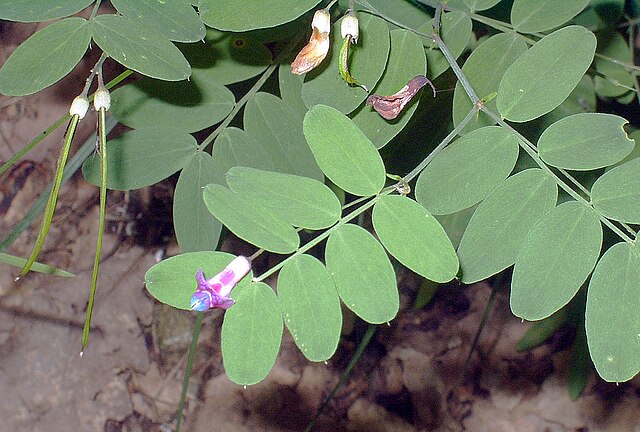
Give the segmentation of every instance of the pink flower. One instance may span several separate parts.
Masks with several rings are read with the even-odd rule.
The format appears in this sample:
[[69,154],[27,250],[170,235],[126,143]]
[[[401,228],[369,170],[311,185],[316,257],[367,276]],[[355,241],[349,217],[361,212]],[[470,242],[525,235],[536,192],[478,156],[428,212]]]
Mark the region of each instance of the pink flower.
[[235,302],[229,295],[235,286],[251,269],[251,264],[247,258],[243,256],[238,256],[219,273],[210,279],[206,279],[202,269],[198,269],[196,274],[197,288],[191,299],[191,310],[204,311],[213,308],[229,309]]

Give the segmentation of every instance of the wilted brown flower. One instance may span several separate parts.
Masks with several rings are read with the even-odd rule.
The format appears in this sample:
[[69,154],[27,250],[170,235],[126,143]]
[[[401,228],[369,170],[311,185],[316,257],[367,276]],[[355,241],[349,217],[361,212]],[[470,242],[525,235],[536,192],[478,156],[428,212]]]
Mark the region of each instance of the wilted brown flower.
[[312,70],[323,61],[329,51],[330,43],[329,35],[330,33],[330,17],[329,12],[323,9],[315,12],[312,24],[312,34],[308,43],[298,54],[291,65],[291,72],[297,75],[303,74]]
[[412,79],[398,92],[390,96],[382,96],[375,94],[369,96],[366,101],[366,105],[370,105],[384,118],[388,120],[394,120],[399,115],[406,105],[418,92],[424,85],[428,84],[432,87],[434,98],[436,95],[436,91],[431,81],[421,74]]

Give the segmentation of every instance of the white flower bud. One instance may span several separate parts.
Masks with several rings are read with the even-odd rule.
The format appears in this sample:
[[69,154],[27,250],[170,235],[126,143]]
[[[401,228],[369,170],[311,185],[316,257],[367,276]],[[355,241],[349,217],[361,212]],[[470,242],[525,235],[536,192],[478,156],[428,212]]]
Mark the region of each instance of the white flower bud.
[[341,34],[343,39],[349,36],[356,44],[359,36],[359,25],[358,18],[354,15],[348,15],[343,18],[341,25]]
[[312,24],[312,28],[316,30],[321,33],[329,33],[331,28],[330,19],[330,14],[325,9],[321,9],[316,11],[313,18]]
[[107,89],[103,87],[99,87],[96,91],[94,95],[94,110],[98,111],[103,108],[108,111],[110,107],[110,94]]
[[71,116],[78,115],[79,119],[83,119],[87,112],[89,107],[89,102],[86,96],[80,95],[75,98],[71,104],[69,112]]

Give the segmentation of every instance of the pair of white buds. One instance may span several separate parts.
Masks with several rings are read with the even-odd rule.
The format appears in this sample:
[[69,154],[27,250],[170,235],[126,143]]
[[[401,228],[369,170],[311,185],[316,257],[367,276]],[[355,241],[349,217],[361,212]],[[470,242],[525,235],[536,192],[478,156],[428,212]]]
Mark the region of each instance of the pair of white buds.
[[[75,97],[70,107],[69,112],[71,116],[78,115],[79,119],[83,119],[88,111],[89,105],[89,99],[84,95],[80,95]],[[103,86],[101,86],[96,91],[94,95],[94,109],[98,111],[103,108],[108,111],[110,107],[111,100],[109,91]]]

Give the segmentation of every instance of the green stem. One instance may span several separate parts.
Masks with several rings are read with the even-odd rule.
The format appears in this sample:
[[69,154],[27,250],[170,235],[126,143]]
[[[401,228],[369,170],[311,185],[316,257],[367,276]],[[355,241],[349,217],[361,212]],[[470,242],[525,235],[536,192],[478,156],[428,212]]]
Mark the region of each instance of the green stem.
[[175,432],[180,432],[184,409],[186,401],[186,397],[197,350],[197,345],[203,321],[204,313],[200,311],[197,315],[193,330],[191,343],[188,355],[185,373],[183,381],[181,396],[178,408]]
[[344,383],[349,375],[364,353],[365,350],[375,333],[377,327],[370,324],[367,329],[356,351],[350,361],[345,370],[341,375],[338,382],[331,392],[320,407],[311,421],[308,423],[303,432],[310,432],[318,419],[322,414],[331,400],[335,395],[339,389]]
[[81,356],[88,342],[90,330],[90,326],[95,298],[103,238],[105,221],[107,190],[107,157],[106,134],[105,126],[106,124],[106,110],[103,106],[98,112],[98,134],[100,154],[100,172],[101,176],[100,191],[100,210],[98,235],[94,260],[90,291],[83,333]]
[[542,169],[554,178],[557,184],[575,200],[588,206],[597,213],[603,224],[616,234],[624,241],[630,243],[635,242],[622,231],[599,211],[593,207],[593,205],[570,187],[551,170],[541,159],[538,155],[532,143],[516,130],[507,123],[498,115],[493,112],[484,105],[480,109],[502,127],[508,130],[517,137],[520,145],[536,163]]
[[326,239],[341,226],[356,218],[374,205],[380,196],[387,195],[395,190],[393,186],[384,189],[370,201],[343,218],[334,225],[315,238],[298,249],[298,250],[281,262],[268,270],[259,277],[253,278],[256,283],[264,280],[271,275],[275,273],[287,263],[291,259],[311,249]]
[[53,187],[49,196],[45,209],[40,229],[34,246],[30,255],[22,269],[20,275],[16,280],[26,275],[29,271],[33,263],[36,261],[41,250],[50,227],[56,204],[65,165],[67,160],[73,137],[80,119],[78,115],[74,115],[71,120],[67,129],[63,145],[57,163],[56,171],[53,183]]

